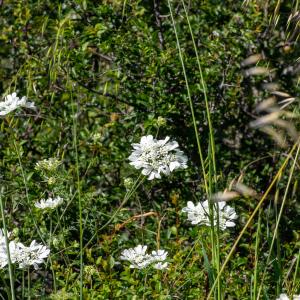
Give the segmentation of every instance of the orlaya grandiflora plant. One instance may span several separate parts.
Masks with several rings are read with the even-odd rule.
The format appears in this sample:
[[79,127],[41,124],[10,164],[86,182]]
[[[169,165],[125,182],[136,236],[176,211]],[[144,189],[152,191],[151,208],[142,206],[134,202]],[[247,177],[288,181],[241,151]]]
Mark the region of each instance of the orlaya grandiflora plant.
[[187,168],[187,158],[182,151],[178,149],[179,145],[176,141],[170,141],[170,137],[167,137],[163,140],[159,140],[155,139],[152,135],[148,135],[141,138],[140,143],[136,143],[132,144],[133,148],[134,149],[129,157],[130,165],[134,166],[137,169],[142,169],[142,174],[148,177],[149,181],[155,178],[161,179],[161,174],[168,175],[172,172],[177,169],[183,169]]

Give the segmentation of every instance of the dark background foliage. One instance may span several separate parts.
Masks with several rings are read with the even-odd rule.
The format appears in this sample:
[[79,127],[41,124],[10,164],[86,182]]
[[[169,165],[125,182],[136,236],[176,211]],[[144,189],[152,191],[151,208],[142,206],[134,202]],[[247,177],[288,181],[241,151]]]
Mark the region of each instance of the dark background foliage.
[[[18,227],[24,237],[32,235],[32,221],[28,216],[22,177],[12,137],[14,136],[22,154],[21,159],[27,175],[31,202],[52,191],[33,170],[37,160],[55,156],[63,160],[62,175],[58,188],[71,201],[64,216],[64,245],[66,249],[78,241],[78,223],[75,180],[76,176],[74,141],[74,115],[77,121],[77,138],[82,195],[84,199],[84,244],[89,243],[86,249],[85,258],[88,264],[97,265],[100,280],[95,278],[94,289],[102,292],[98,299],[125,299],[124,290],[129,295],[146,293],[137,289],[138,274],[134,279],[120,265],[117,270],[109,267],[112,257],[117,258],[130,239],[141,244],[140,231],[145,242],[154,245],[154,239],[149,230],[156,231],[156,219],[151,217],[137,221],[116,233],[112,224],[102,232],[97,232],[121,203],[126,191],[123,182],[126,177],[136,178],[138,172],[129,166],[127,159],[131,150],[130,143],[139,141],[141,135],[157,133],[156,119],[161,116],[166,119],[167,125],[159,128],[158,137],[170,136],[177,140],[189,159],[189,168],[159,181],[145,182],[134,199],[127,203],[121,214],[123,221],[140,212],[155,211],[161,215],[168,214],[163,221],[162,244],[171,250],[181,245],[181,251],[174,253],[174,264],[181,263],[194,238],[199,234],[196,228],[191,229],[179,213],[187,201],[204,200],[204,191],[199,159],[186,90],[167,1],[36,1],[2,1],[0,24],[0,94],[17,91],[36,103],[38,112],[19,112],[17,117],[1,118],[1,138],[0,151],[1,185],[6,187],[7,209],[11,214],[10,224]],[[292,20],[287,28],[288,19],[293,9],[293,1],[285,1],[279,8],[280,19],[276,26],[269,20],[274,13],[277,1],[271,1],[267,4],[256,0],[244,5],[239,1],[209,1],[195,0],[186,1],[207,87],[216,147],[218,189],[223,190],[231,181],[242,173],[245,183],[262,193],[270,183],[280,163],[285,156],[285,151],[276,147],[273,139],[248,126],[255,116],[255,106],[271,93],[264,88],[265,83],[278,83],[282,91],[298,96],[299,48],[296,41],[298,33],[297,20]],[[200,136],[204,151],[207,157],[209,133],[196,58],[181,1],[172,1],[176,22],[190,86]],[[170,275],[170,294],[189,299],[208,290],[208,278],[198,269],[203,263],[202,248],[191,259],[187,277],[179,269]],[[238,259],[229,268],[228,281],[240,282],[240,286],[227,292],[236,299],[248,299],[249,289],[247,284],[253,251],[246,241],[253,241],[254,227],[248,233],[237,252]],[[289,261],[299,234],[299,222],[288,222],[297,218],[296,191],[291,197],[283,223],[283,240],[292,246],[282,245],[285,250],[283,260]],[[55,263],[59,288],[64,287],[64,277],[76,280],[76,246],[57,255]],[[259,64],[272,70],[272,75],[246,76],[241,64],[249,55],[261,53],[264,58]],[[255,202],[243,199],[235,206],[241,218],[236,234],[255,206]],[[271,198],[264,208],[270,213],[265,224],[271,223],[273,206]],[[181,282],[184,286],[179,290],[173,285],[176,280]],[[50,294],[50,285],[46,290],[36,288],[41,293]],[[275,279],[270,276],[270,294]],[[226,239],[231,245],[234,233]],[[224,243],[224,253],[231,247]],[[187,283],[188,274],[194,274]],[[246,276],[242,280],[238,272]]]

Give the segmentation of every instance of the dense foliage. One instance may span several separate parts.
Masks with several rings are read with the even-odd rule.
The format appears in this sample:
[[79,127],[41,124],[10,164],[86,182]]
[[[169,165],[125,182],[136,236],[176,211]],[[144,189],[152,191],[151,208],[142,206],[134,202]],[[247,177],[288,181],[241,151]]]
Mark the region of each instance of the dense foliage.
[[[0,36],[0,91],[3,96],[17,91],[35,103],[37,110],[19,110],[0,119],[1,192],[8,229],[15,239],[44,241],[51,249],[51,259],[37,271],[14,269],[16,298],[51,299],[80,299],[80,202],[82,211],[83,233],[83,299],[206,299],[217,275],[217,267],[212,261],[213,247],[208,226],[192,226],[181,211],[188,201],[199,202],[207,199],[186,83],[178,50],[179,43],[196,120],[196,131],[199,136],[211,195],[224,190],[239,181],[255,190],[257,196],[243,195],[229,203],[239,215],[235,227],[218,233],[220,265],[224,262],[233,244],[294,145],[299,145],[288,128],[297,128],[298,104],[297,100],[284,109],[294,114],[286,127],[277,128],[284,137],[286,147],[279,147],[276,137],[251,127],[249,123],[262,114],[254,109],[265,99],[273,95],[278,104],[286,97],[276,91],[297,97],[300,91],[298,85],[300,48],[297,41],[299,30],[298,1],[250,1],[193,0],[185,2],[202,70],[201,74],[182,1],[103,0],[53,1],[1,1]],[[260,299],[275,299],[282,291],[299,293],[299,203],[299,164],[290,159],[243,235],[221,276],[220,295],[215,294],[216,299],[253,299],[253,282],[267,269]],[[125,203],[131,181],[137,180],[140,172],[129,165],[128,158],[132,150],[131,144],[139,142],[141,137],[149,134],[163,139],[168,135],[177,141],[188,158],[188,168],[152,181],[145,179]],[[132,270],[120,259],[121,251],[139,244],[149,245],[151,249],[162,248],[168,250],[169,266],[168,271]],[[66,201],[53,212],[42,212],[34,206],[35,201],[59,194]],[[37,170],[36,163],[54,156],[63,163],[53,172]],[[4,268],[0,272],[0,293],[3,299],[10,299],[9,272]],[[261,55],[253,66],[269,71],[257,74],[244,60],[255,54]],[[285,204],[278,231],[273,233],[283,199]],[[209,122],[204,97],[205,85],[213,131],[209,131]],[[211,170],[212,148],[216,159],[216,172]],[[267,258],[274,233],[276,238],[267,266]],[[175,20],[175,31],[172,21],[169,3]],[[297,162],[298,156],[295,150],[292,155]],[[201,75],[206,85],[201,84]]]

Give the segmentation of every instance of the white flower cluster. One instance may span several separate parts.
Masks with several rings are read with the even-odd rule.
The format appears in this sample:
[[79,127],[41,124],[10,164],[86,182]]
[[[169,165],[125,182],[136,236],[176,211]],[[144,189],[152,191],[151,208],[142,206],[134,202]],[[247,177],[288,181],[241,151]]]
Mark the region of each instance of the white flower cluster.
[[48,198],[47,200],[43,199],[40,200],[40,202],[36,202],[35,205],[36,208],[43,209],[53,209],[55,208],[63,202],[63,198],[62,198],[59,196],[55,198]]
[[133,166],[137,169],[142,169],[142,174],[148,176],[149,181],[155,178],[161,178],[161,173],[168,175],[176,169],[183,168],[187,168],[187,157],[178,149],[179,145],[176,141],[169,141],[170,137],[167,137],[163,140],[158,140],[154,139],[152,135],[142,136],[140,143],[136,143],[132,144],[134,150],[129,157],[130,163]]
[[[278,300],[290,300],[290,298],[286,295],[288,294],[281,294],[280,293],[279,298],[275,299]],[[292,299],[293,300],[300,300],[300,295],[294,295]]]
[[5,97],[4,101],[0,102],[0,116],[2,116],[6,115],[12,111],[13,111],[20,107],[23,107],[31,109],[35,109],[35,105],[33,102],[29,102],[27,101],[27,97],[24,96],[20,99],[15,92],[11,94],[10,94]]
[[[18,263],[20,268],[25,268],[33,265],[35,269],[38,269],[38,264],[43,263],[45,258],[47,258],[51,251],[47,247],[37,243],[35,240],[32,241],[29,247],[27,247],[23,244],[14,240],[9,242],[8,247],[9,245],[9,251],[11,263]],[[9,263],[8,254],[8,250],[5,242],[4,231],[0,229],[0,268],[4,268]],[[10,233],[7,234],[10,236]]]
[[134,248],[127,249],[122,252],[120,259],[129,261],[130,263],[130,268],[134,268],[141,269],[145,268],[151,265],[153,268],[161,270],[166,269],[169,263],[165,261],[167,257],[167,251],[163,250],[152,251],[151,255],[146,253],[147,249],[147,246],[139,245]]
[[[197,224],[209,226],[211,225],[211,221],[209,217],[209,205],[208,200],[203,202],[199,202],[196,206],[193,202],[189,201],[188,200],[187,207],[182,208],[182,212],[186,212],[188,215],[188,219],[193,225]],[[234,219],[237,219],[237,215],[233,207],[228,206],[225,201],[218,203],[219,225],[220,229],[224,230],[228,227],[234,227],[235,225]],[[214,216],[214,225],[217,225],[217,211],[215,207]]]
[[50,159],[45,159],[40,161],[36,163],[35,169],[40,171],[45,170],[50,172],[54,172],[62,162],[56,158],[48,158]]

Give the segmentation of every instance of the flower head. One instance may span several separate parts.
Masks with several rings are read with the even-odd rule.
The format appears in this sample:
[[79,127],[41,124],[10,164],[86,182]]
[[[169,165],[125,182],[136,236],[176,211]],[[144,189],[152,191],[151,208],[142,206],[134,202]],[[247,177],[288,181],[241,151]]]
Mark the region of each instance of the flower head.
[[44,171],[52,172],[56,171],[58,167],[62,162],[56,158],[48,158],[50,159],[45,159],[40,161],[36,163],[35,169],[41,171],[46,170]]
[[131,263],[130,268],[135,268],[142,269],[148,266],[151,262],[151,256],[147,254],[146,255],[147,247],[148,246],[139,245],[134,248],[127,249],[123,251],[120,258],[123,260],[127,260]]
[[17,259],[20,268],[24,268],[33,265],[35,269],[38,269],[38,264],[39,264],[43,263],[45,258],[47,258],[50,253],[50,249],[49,249],[45,246],[41,244],[39,244],[34,240],[33,240],[30,245],[31,246],[27,247],[20,243],[19,247],[20,251],[20,255]]
[[55,208],[63,202],[63,197],[62,199],[59,195],[58,197],[51,199],[53,198],[48,198],[47,200],[43,199],[40,200],[40,202],[36,202],[34,206],[40,209],[53,209]]
[[234,220],[238,217],[234,209],[235,208],[229,207],[231,206],[226,205],[226,202],[220,202],[218,203],[219,213],[219,225],[222,230],[224,230],[228,227],[234,227],[235,225],[235,224]]
[[22,107],[33,109],[35,109],[35,106],[33,102],[29,102],[27,101],[27,97],[24,96],[20,99],[15,92],[11,94],[10,94],[5,97],[4,101],[0,102],[0,116],[2,116],[6,115],[12,111],[16,110],[17,108]]
[[154,139],[152,135],[142,136],[140,143],[136,143],[132,144],[134,150],[129,157],[130,163],[133,166],[137,169],[142,169],[142,174],[148,176],[149,181],[155,178],[161,178],[161,173],[168,175],[176,169],[183,168],[187,168],[187,157],[178,149],[179,145],[176,141],[169,141],[170,137],[167,137],[163,140],[158,140]]
[[[209,215],[209,204],[207,200],[203,202],[200,202],[196,205],[190,201],[187,203],[187,207],[183,207],[182,211],[188,213],[188,220],[193,224],[199,224],[209,226],[211,223]],[[224,230],[228,227],[234,227],[235,223],[234,221],[237,217],[235,210],[231,207],[226,205],[226,202],[218,202],[217,208],[214,208],[214,224],[216,227],[217,223],[217,216],[219,216],[219,223],[220,229]],[[217,210],[218,207],[218,212]]]
[[[36,270],[39,264],[43,262],[45,258],[49,255],[50,251],[47,247],[37,243],[34,239],[28,248],[20,242],[13,240],[8,243],[8,247],[5,241],[4,230],[0,228],[0,269],[5,267],[9,262],[9,257],[10,255],[10,259],[11,263],[18,263],[20,268],[23,268],[28,266],[33,265]],[[8,231],[7,235],[9,238],[10,234]],[[9,249],[9,255],[8,257],[8,249]]]
[[154,251],[153,250],[151,255],[152,257],[152,263],[154,263],[153,267],[156,269],[161,270],[166,269],[169,263],[164,261],[167,259],[168,252],[160,249],[161,250]]
[[187,207],[182,208],[182,212],[184,212],[188,213],[188,219],[193,225],[198,224],[209,225],[210,223],[208,213],[209,211],[208,202],[207,200],[203,202],[200,202],[196,205],[194,205],[194,203],[190,201],[187,202]]
[[[11,263],[15,263],[18,260],[20,252],[19,251],[19,244],[21,244],[14,241],[10,241],[8,245]],[[8,250],[6,244],[4,243],[5,244],[0,244],[0,268],[4,268],[7,264],[8,265],[9,258],[8,257]]]
[[[288,294],[281,294],[280,293],[279,298],[275,299],[278,300],[290,300],[288,296],[286,295]],[[294,295],[292,299],[295,300],[300,300],[300,295]]]
[[167,268],[168,264],[168,263],[164,261],[166,260],[167,256],[167,251],[163,250],[152,251],[152,254],[150,255],[146,253],[147,249],[147,246],[145,246],[139,245],[134,248],[127,249],[123,251],[121,257],[119,257],[123,260],[127,260],[131,263],[130,268],[135,268],[142,269],[147,267],[152,264],[153,268],[162,270]]

